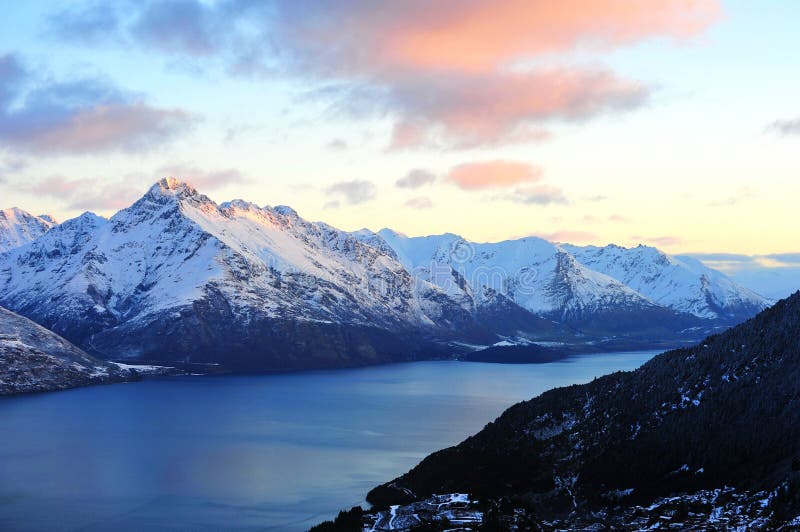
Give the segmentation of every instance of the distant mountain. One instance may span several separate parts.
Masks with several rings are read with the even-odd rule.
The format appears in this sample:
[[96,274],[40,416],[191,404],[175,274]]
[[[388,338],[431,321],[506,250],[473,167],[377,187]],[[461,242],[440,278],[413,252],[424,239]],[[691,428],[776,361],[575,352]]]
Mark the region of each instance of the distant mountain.
[[552,390],[534,399],[514,405],[483,430],[457,446],[430,455],[407,474],[372,491],[367,499],[380,506],[424,501],[434,494],[471,493],[493,514],[494,523],[526,523],[534,529],[653,529],[658,528],[705,529],[709,527],[772,530],[795,530],[800,524],[800,367],[800,291],[744,323],[693,347],[664,353],[633,372],[618,372],[587,384]]
[[655,248],[641,245],[633,248],[628,248],[612,245],[601,247],[589,246],[583,247],[563,245],[571,253],[583,264],[596,271],[601,272],[623,283],[654,302],[679,312],[691,314],[704,319],[717,320],[731,324],[739,323],[765,308],[767,302],[765,298],[738,284],[720,272],[704,266],[700,261],[688,256],[671,256]]
[[749,267],[734,269],[726,273],[737,282],[752,288],[759,293],[776,300],[784,298],[800,288],[800,259],[788,264],[777,267],[768,267],[756,263]]
[[35,216],[21,209],[15,207],[8,209],[0,210],[0,253],[22,246],[34,240],[56,225],[55,219],[48,215]]
[[[606,265],[589,257],[589,251],[532,238],[489,244],[474,244],[452,234],[412,239],[388,230],[344,232],[321,222],[308,222],[287,206],[263,207],[241,200],[217,204],[185,182],[170,178],[159,181],[137,202],[108,219],[87,213],[49,229],[45,219],[15,214],[15,227],[41,227],[37,238],[0,254],[0,304],[53,330],[95,356],[120,360],[201,365],[207,369],[254,371],[350,366],[446,356],[503,341],[512,343],[549,342],[583,345],[611,342],[616,346],[661,341],[673,345],[756,312],[767,303],[712,270],[683,276],[685,269],[662,271],[666,284],[693,304],[657,298],[636,273],[636,268],[650,268],[648,261],[630,261],[631,275],[621,280],[613,268],[605,273],[586,264]],[[705,307],[694,300],[705,295]]]
[[[452,234],[410,238],[385,228],[372,238],[380,236],[397,255],[408,271],[463,297],[472,298],[476,306],[481,306],[480,292],[487,287],[533,313],[569,324],[582,330],[598,333],[617,333],[645,332],[650,335],[657,334],[658,329],[676,330],[713,323],[731,326],[764,309],[769,301],[688,257],[674,258],[654,248],[641,246],[629,249],[613,245],[602,248],[556,244],[533,237],[494,243],[474,243]],[[453,275],[466,280],[462,287],[453,283]]]
[[29,320],[0,307],[0,395],[4,395],[64,389],[93,384],[118,382],[136,379],[135,374],[114,364],[102,361],[90,356],[62,338]]

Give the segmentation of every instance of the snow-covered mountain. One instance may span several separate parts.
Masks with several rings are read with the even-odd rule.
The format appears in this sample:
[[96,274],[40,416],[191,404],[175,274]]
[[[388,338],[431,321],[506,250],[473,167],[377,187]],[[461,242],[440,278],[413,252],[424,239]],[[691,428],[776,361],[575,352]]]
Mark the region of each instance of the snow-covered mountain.
[[85,385],[131,380],[135,378],[135,374],[112,363],[105,362],[90,356],[67,341],[48,330],[25,318],[0,307],[0,395],[35,392],[70,388]]
[[15,207],[8,209],[0,210],[0,253],[19,247],[32,241],[45,233],[56,224],[55,220],[49,215],[45,215],[35,216],[21,209]]
[[[487,288],[506,295],[522,307],[538,314],[552,314],[562,318],[615,305],[649,307],[654,305],[634,291],[612,278],[586,268],[557,245],[542,239],[532,237],[495,243],[476,244],[453,234],[410,238],[385,228],[378,233],[396,252],[400,260],[409,271],[438,285],[449,292],[473,295],[480,304],[482,289]],[[466,281],[465,286],[452,281],[454,271]]]
[[151,359],[218,363],[223,352],[228,366],[266,369],[385,362],[397,357],[413,357],[425,339],[451,329],[467,335],[476,326],[469,312],[446,297],[435,285],[415,280],[395,258],[361,242],[357,237],[321,223],[306,222],[288,207],[261,207],[239,200],[218,205],[187,184],[171,178],[159,181],[136,203],[107,220],[89,213],[61,224],[28,245],[10,251],[0,261],[0,302],[94,352],[118,358]]
[[[169,177],[158,182],[137,202],[108,219],[87,213],[44,231],[34,240],[0,254],[0,304],[47,327],[91,353],[113,359],[194,364],[222,364],[226,369],[269,370],[368,364],[435,356],[454,345],[492,344],[500,340],[585,342],[611,335],[642,339],[673,338],[685,329],[723,324],[761,309],[763,300],[716,272],[682,258],[633,258],[630,249],[616,261],[605,258],[612,254],[530,238],[480,245],[451,234],[412,239],[389,230],[345,232],[320,222],[308,222],[287,206],[263,207],[241,200],[217,204],[185,183]],[[676,267],[658,267],[663,261]]]
[[[420,237],[409,237],[384,228],[377,234],[392,248],[406,268],[416,276],[438,285],[446,292],[475,298],[479,306],[481,292],[487,288],[507,297],[526,310],[585,328],[612,331],[647,329],[659,323],[690,326],[692,318],[729,324],[743,320],[766,307],[768,300],[736,284],[722,274],[688,258],[671,257],[653,248],[642,247],[627,249],[614,246],[599,248],[555,244],[539,238],[531,237],[494,243],[472,243],[455,234]],[[461,276],[465,283],[453,283],[454,276]]]
[[601,272],[627,285],[652,301],[682,313],[688,313],[704,319],[720,320],[736,324],[764,309],[769,302],[765,298],[738,284],[720,272],[707,267],[696,259],[686,256],[671,256],[655,248],[641,245],[633,248],[626,248],[614,245],[602,247],[588,246],[584,247],[564,245],[565,249],[583,264],[596,271]]

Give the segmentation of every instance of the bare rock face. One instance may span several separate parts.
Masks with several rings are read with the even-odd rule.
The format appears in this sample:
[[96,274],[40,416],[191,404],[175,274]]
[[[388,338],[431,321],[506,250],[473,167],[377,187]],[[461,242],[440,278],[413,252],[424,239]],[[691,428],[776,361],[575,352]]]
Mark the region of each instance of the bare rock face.
[[123,369],[112,363],[102,361],[90,356],[59,336],[27,319],[0,307],[0,395],[58,390],[87,385],[135,380],[139,376],[134,372]]

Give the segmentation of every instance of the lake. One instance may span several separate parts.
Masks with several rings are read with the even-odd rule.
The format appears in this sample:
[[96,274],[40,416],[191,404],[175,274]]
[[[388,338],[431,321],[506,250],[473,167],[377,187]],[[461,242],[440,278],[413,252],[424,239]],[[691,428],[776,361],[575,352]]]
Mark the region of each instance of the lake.
[[652,351],[575,356],[558,362],[533,365],[507,365],[448,361],[410,363],[346,370],[251,376],[173,377],[36,395],[0,399],[0,531],[211,530],[301,530],[333,516],[341,509],[362,503],[368,490],[406,471],[431,452],[455,444],[474,433],[514,403],[554,387],[585,382],[613,371],[634,369],[655,355]]

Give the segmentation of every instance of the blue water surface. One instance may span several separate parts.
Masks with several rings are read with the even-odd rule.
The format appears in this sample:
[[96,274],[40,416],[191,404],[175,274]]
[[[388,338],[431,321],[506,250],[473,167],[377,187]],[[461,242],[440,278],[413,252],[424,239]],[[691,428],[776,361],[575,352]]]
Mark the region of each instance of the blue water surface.
[[209,530],[303,530],[351,505],[362,504],[368,490],[406,471],[431,452],[455,444],[474,433],[514,403],[555,387],[584,382],[613,371],[634,369],[655,355],[652,351],[582,355],[547,364],[514,365],[456,362],[423,362],[344,370],[256,376],[178,377],[0,399],[0,531]]

